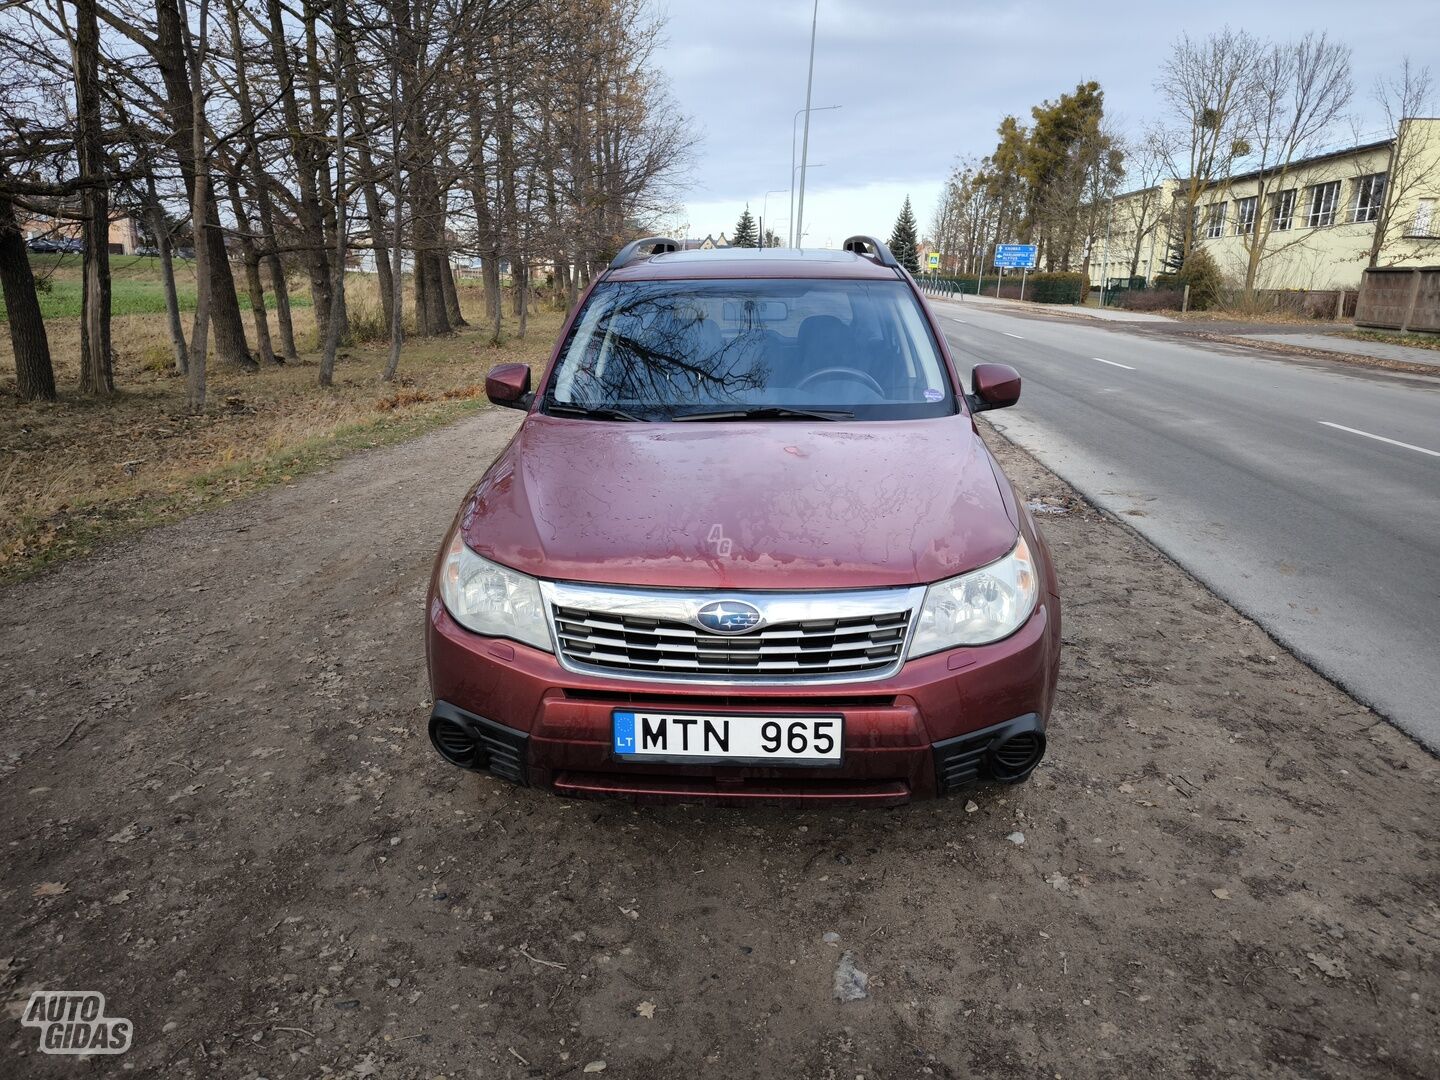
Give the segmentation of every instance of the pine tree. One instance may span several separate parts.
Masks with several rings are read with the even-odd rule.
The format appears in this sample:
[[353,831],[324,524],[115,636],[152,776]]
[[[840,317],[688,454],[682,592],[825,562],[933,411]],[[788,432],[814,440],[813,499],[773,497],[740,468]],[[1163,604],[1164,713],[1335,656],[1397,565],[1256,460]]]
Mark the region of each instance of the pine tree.
[[902,266],[913,274],[919,273],[919,266],[917,225],[908,194],[895,224],[888,245],[892,253]]
[[757,225],[749,209],[747,204],[738,220],[732,237],[730,241],[730,246],[744,248],[757,248],[759,242]]

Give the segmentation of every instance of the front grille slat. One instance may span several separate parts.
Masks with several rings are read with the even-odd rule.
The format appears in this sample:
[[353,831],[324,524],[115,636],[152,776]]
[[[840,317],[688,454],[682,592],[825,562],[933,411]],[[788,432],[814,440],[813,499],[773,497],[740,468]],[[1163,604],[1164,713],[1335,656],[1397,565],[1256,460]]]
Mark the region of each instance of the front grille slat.
[[742,636],[717,635],[682,622],[556,605],[552,613],[562,654],[568,662],[606,670],[652,674],[671,671],[680,676],[769,676],[851,674],[886,670],[900,661],[909,628],[910,610],[768,625]]

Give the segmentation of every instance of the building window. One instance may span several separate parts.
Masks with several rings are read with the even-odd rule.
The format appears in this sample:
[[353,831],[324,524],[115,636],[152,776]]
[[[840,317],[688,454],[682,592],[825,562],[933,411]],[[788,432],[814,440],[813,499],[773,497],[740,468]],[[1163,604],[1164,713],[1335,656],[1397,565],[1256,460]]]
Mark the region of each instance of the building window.
[[1339,180],[1327,183],[1315,185],[1310,188],[1310,207],[1306,223],[1310,227],[1319,227],[1333,225],[1336,219],[1340,185]]
[[1254,229],[1257,200],[1256,196],[1236,200],[1237,216],[1235,228],[1237,235],[1250,234]]
[[1209,204],[1206,223],[1206,238],[1217,238],[1224,235],[1227,207],[1227,203],[1221,202]]
[[1420,199],[1410,230],[1407,235],[1419,238],[1432,238],[1436,235],[1432,231],[1434,223],[1436,200],[1432,198]]
[[1293,188],[1278,192],[1273,196],[1271,226],[1272,231],[1283,231],[1292,229],[1295,211],[1297,191]]
[[1355,196],[1350,209],[1350,221],[1355,222],[1367,222],[1375,220],[1379,213],[1383,202],[1386,178],[1386,174],[1380,173],[1360,177],[1356,182]]

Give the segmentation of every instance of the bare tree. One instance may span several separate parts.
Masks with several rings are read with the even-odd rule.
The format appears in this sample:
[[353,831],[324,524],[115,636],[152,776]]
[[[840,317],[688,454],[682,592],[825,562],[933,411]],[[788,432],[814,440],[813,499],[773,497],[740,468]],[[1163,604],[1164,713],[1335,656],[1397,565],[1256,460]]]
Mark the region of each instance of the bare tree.
[[344,65],[347,49],[341,40],[347,32],[345,0],[336,0],[332,15],[332,30],[335,40],[334,56],[336,67],[334,83],[335,91],[334,117],[335,129],[334,235],[335,239],[335,257],[332,267],[332,304],[325,333],[319,375],[319,385],[326,388],[332,385],[336,354],[346,324],[345,281],[347,254],[346,223],[346,90],[348,86]]
[[75,23],[73,41],[76,102],[76,145],[79,176],[83,183],[82,212],[84,245],[80,392],[106,398],[114,392],[111,334],[111,293],[109,269],[109,212],[107,172],[101,123],[99,27],[95,0],[75,0]]
[[[1381,253],[1390,241],[1408,231],[1415,224],[1401,212],[1425,185],[1434,184],[1434,177],[1426,169],[1426,162],[1433,160],[1430,127],[1410,123],[1412,119],[1425,116],[1433,103],[1431,71],[1426,65],[1414,65],[1408,56],[1403,59],[1398,75],[1377,81],[1373,94],[1383,111],[1391,141],[1382,196],[1380,200],[1368,256],[1368,266],[1377,266]],[[1440,241],[1426,235],[1417,239],[1426,246],[1440,249]],[[1435,232],[1432,225],[1426,233]]]
[[206,128],[204,65],[208,28],[209,0],[199,0],[198,33],[192,40],[186,0],[179,0],[179,27],[183,54],[188,61],[189,93],[192,110],[189,124],[194,175],[192,220],[196,231],[195,253],[197,292],[190,362],[187,373],[187,397],[191,412],[202,413],[206,403],[206,368],[212,296],[212,281],[209,264],[215,254],[203,235],[211,216],[212,188],[204,133]]
[[1248,219],[1236,221],[1246,256],[1243,284],[1246,297],[1253,296],[1264,260],[1273,252],[1272,229],[1276,216],[1269,212],[1271,199],[1285,190],[1292,164],[1314,152],[1330,135],[1353,96],[1349,47],[1329,40],[1325,34],[1308,34],[1295,42],[1268,44],[1257,59],[1252,85],[1244,95],[1250,112],[1242,130],[1253,166],[1254,202],[1249,203]]
[[1251,112],[1247,96],[1255,87],[1255,73],[1264,48],[1259,40],[1245,31],[1226,28],[1198,41],[1183,33],[1173,44],[1169,55],[1163,60],[1156,88],[1168,106],[1177,134],[1171,172],[1181,180],[1177,195],[1180,257],[1183,262],[1194,245],[1198,210],[1205,194],[1217,180],[1229,174],[1233,162],[1248,152],[1243,130]]
[[1137,278],[1142,255],[1148,246],[1145,277],[1149,279],[1154,271],[1153,251],[1164,212],[1165,179],[1169,176],[1169,163],[1173,157],[1173,150],[1167,141],[1172,136],[1162,125],[1150,125],[1128,148],[1126,156],[1126,181],[1136,193],[1123,202],[1117,225],[1119,235],[1130,249],[1129,276]]

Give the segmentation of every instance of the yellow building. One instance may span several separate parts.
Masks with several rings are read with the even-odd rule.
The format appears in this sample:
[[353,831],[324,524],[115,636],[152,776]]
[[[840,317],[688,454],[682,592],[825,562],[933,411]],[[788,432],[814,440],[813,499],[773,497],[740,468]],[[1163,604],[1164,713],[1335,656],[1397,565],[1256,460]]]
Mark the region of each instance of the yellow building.
[[[1440,118],[1408,118],[1401,123],[1398,137],[1297,160],[1284,169],[1236,174],[1202,188],[1195,200],[1195,242],[1213,256],[1231,285],[1242,286],[1252,272],[1257,289],[1356,289],[1375,249],[1377,267],[1440,264]],[[1164,265],[1190,195],[1187,181],[1169,179],[1158,185],[1121,194],[1114,199],[1108,248],[1101,239],[1093,252],[1091,282],[1135,276],[1151,281]]]

